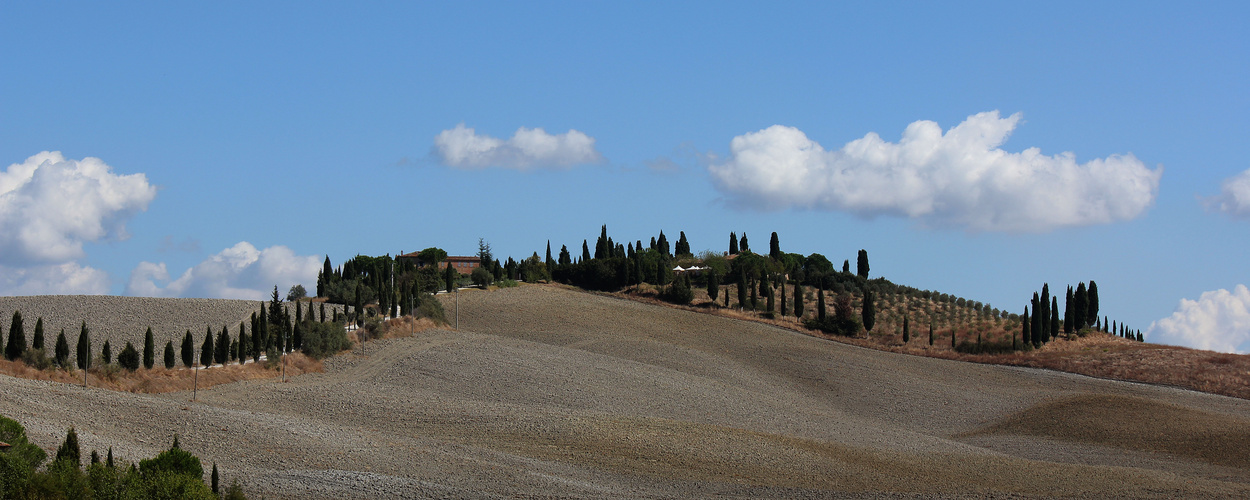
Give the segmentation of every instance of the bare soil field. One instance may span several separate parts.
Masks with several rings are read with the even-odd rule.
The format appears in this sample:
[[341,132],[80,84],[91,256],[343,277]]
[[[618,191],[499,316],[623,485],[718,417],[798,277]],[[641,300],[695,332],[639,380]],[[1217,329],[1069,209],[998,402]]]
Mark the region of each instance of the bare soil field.
[[123,461],[149,457],[167,447],[176,432],[185,448],[219,467],[227,483],[237,478],[250,496],[276,498],[737,498],[1188,497],[1243,498],[1250,495],[1250,401],[1173,388],[1106,380],[1031,368],[976,364],[878,351],[807,336],[781,328],[549,286],[524,286],[487,292],[468,291],[443,299],[449,317],[459,316],[459,329],[430,329],[410,337],[375,341],[325,361],[323,373],[304,374],[285,383],[270,379],[219,385],[191,399],[191,393],[135,394],[0,376],[0,412],[25,424],[33,442],[52,450],[75,425],[85,451],[110,446]]

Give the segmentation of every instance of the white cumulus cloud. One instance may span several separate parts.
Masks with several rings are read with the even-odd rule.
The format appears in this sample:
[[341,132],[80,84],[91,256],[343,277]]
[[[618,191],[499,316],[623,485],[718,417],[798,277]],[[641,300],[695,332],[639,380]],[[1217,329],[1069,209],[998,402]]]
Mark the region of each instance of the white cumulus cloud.
[[107,294],[110,279],[106,272],[79,264],[78,260],[85,256],[84,243],[127,238],[125,223],[138,212],[145,210],[156,194],[156,188],[150,184],[144,174],[119,175],[99,158],[67,159],[59,152],[43,151],[0,172],[0,295],[64,294]]
[[294,284],[315,285],[317,273],[321,270],[322,260],[316,256],[299,256],[287,247],[279,245],[259,250],[251,244],[244,241],[222,251],[188,269],[172,282],[165,263],[142,262],[132,270],[126,293],[133,296],[218,298],[260,300],[269,299],[275,284],[283,297]]
[[23,163],[10,165],[6,171],[0,172],[0,264],[17,265],[36,263],[62,263],[84,257],[83,242],[126,238],[125,222],[137,212],[145,210],[156,194],[156,188],[149,184],[144,174],[117,175],[101,159],[89,157],[79,160],[65,159],[61,153],[45,151],[29,158]]
[[1150,341],[1224,352],[1245,353],[1250,350],[1250,289],[1240,283],[1231,292],[1224,289],[1205,292],[1196,300],[1182,299],[1176,311],[1170,316],[1152,323],[1144,337]]
[[1222,182],[1220,194],[1205,200],[1208,209],[1219,211],[1235,217],[1244,218],[1250,218],[1250,170],[1246,170],[1237,175],[1227,179]]
[[96,295],[108,293],[110,285],[109,274],[101,270],[79,265],[75,262],[67,262],[62,264],[40,265],[21,267],[12,267],[0,265],[0,295],[22,296],[27,295]]
[[707,167],[714,183],[734,205],[771,210],[790,208],[845,211],[863,216],[891,215],[913,218],[926,225],[956,227],[974,231],[1040,232],[1062,227],[1091,225],[1134,219],[1154,203],[1163,168],[1149,169],[1131,154],[1115,155],[1079,164],[1071,152],[1049,156],[1032,147],[1016,154],[999,149],[1022,119],[1019,113],[1004,118],[996,111],[975,114],[944,133],[936,122],[921,120],[907,126],[899,143],[886,142],[873,132],[836,150],[827,150],[796,128],[777,125],[733,138],[727,160]]
[[571,130],[562,134],[549,134],[541,128],[521,128],[507,141],[487,135],[478,135],[473,128],[468,128],[462,123],[453,128],[441,132],[434,138],[434,152],[443,165],[460,168],[475,168],[498,167],[522,170],[537,168],[564,168],[576,165],[603,162],[603,157],[595,148],[595,139],[577,130]]

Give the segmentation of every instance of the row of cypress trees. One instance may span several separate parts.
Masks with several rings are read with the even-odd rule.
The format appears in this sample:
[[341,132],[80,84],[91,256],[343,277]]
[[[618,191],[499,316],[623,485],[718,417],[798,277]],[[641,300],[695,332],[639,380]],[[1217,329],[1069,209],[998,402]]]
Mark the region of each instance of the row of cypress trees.
[[[209,326],[200,349],[200,363],[205,366],[246,359],[250,354],[257,362],[261,352],[280,346],[284,353],[303,347],[304,317],[302,302],[296,302],[295,317],[292,321],[289,308],[282,306],[275,287],[274,298],[268,309],[262,308],[258,317],[256,313],[252,314],[251,335],[246,334],[244,323],[239,324],[238,336],[232,338],[225,325],[216,335]],[[4,356],[8,361],[26,360],[37,366],[47,361],[52,365],[64,369],[90,369],[93,361],[90,331],[84,320],[78,337],[75,364],[70,364],[70,349],[64,328],[58,335],[51,360],[46,360],[43,317],[38,318],[34,328],[32,342],[27,344],[24,322],[20,311],[15,311],[4,343]],[[156,349],[153,331],[150,327],[145,332],[142,353],[129,340],[115,358],[120,367],[133,371],[141,367],[152,369],[156,362]],[[191,331],[187,330],[181,346],[181,361],[188,367],[193,365],[194,347]],[[307,316],[310,321],[328,322],[327,312],[323,302],[318,312],[310,303]],[[163,363],[166,368],[173,368],[176,364],[173,342],[169,341],[164,348]],[[101,347],[100,358],[105,364],[113,363],[113,346],[107,338]],[[0,340],[6,337],[0,329]],[[276,312],[277,321],[271,320]]]

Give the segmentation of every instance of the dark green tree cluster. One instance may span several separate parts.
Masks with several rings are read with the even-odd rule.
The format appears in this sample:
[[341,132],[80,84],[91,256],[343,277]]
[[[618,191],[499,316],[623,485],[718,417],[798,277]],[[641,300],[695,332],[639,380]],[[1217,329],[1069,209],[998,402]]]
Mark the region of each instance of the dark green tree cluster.
[[[0,440],[11,445],[10,451],[0,453],[0,498],[168,498],[214,500],[220,498],[203,480],[203,467],[197,457],[180,449],[175,435],[173,447],[150,459],[140,461],[137,467],[115,459],[110,447],[107,460],[101,460],[98,451],[92,451],[89,463],[84,467],[77,432],[71,427],[51,463],[41,467],[47,458],[46,452],[28,441],[22,424],[0,415]],[[245,498],[236,480],[225,492],[224,498],[235,499]]]

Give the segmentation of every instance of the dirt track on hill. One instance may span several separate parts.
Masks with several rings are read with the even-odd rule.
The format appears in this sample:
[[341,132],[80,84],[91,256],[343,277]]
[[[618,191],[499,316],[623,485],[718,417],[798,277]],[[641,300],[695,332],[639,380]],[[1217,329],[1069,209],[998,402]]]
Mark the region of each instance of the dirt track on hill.
[[[377,341],[327,361],[325,373],[305,375],[285,383],[269,380],[229,384],[200,392],[196,403],[188,393],[137,395],[0,377],[0,412],[22,422],[36,443],[53,450],[71,424],[77,427],[84,450],[113,447],[127,461],[153,456],[178,432],[184,446],[258,497],[572,497],[577,498],[1025,496],[1064,497],[1245,497],[1250,495],[1250,401],[1038,370],[971,364],[879,352],[812,338],[776,328],[546,286],[459,293],[459,331],[431,330],[410,338]],[[451,318],[456,299],[443,299]]]

